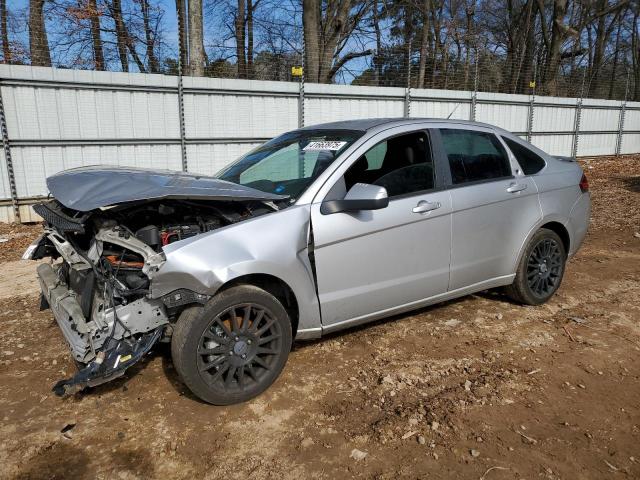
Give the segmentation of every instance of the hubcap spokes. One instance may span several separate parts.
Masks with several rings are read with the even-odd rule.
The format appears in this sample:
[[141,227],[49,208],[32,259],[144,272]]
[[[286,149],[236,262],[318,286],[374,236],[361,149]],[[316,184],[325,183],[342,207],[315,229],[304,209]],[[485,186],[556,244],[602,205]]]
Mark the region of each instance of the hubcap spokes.
[[544,239],[537,244],[532,251],[529,257],[527,267],[527,282],[529,287],[534,294],[540,297],[546,296],[556,288],[560,278],[562,267],[562,254],[558,244],[554,239]]
[[257,304],[248,303],[233,306],[227,309],[213,319],[204,331],[201,337],[197,354],[198,367],[203,378],[210,385],[227,391],[240,390],[259,382],[273,366],[281,351],[282,332],[279,325],[268,310]]

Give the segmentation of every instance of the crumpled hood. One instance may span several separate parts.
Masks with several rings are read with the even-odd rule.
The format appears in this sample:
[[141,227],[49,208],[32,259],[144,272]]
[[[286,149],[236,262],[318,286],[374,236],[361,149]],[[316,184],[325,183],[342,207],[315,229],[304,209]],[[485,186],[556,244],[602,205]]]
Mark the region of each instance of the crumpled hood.
[[209,200],[245,200],[272,201],[285,199],[288,197],[264,192],[248,187],[207,176],[166,170],[157,170],[127,167],[102,166],[98,165],[67,170],[47,178],[47,186],[51,195],[66,207],[80,211],[89,211],[97,208],[115,205],[127,202],[168,198],[176,199]]

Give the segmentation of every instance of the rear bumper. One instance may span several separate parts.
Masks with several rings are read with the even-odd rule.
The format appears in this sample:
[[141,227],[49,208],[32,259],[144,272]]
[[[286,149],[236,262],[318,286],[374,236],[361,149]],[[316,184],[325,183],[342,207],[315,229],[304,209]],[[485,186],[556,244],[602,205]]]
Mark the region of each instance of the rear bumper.
[[570,257],[576,253],[582,244],[586,235],[590,222],[591,202],[589,193],[585,192],[580,195],[570,211],[568,226],[570,237],[570,250],[568,253]]
[[40,264],[37,269],[37,274],[42,294],[49,306],[69,346],[75,360],[82,363],[86,363],[94,358],[95,354],[90,345],[90,332],[75,293],[63,282],[59,278],[56,271],[50,264]]

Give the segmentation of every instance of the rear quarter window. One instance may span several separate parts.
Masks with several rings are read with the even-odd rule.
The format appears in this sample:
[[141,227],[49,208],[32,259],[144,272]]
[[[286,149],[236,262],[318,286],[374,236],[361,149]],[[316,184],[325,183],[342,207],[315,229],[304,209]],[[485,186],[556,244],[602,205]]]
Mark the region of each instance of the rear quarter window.
[[527,175],[531,175],[537,173],[546,166],[546,162],[538,155],[523,145],[503,136],[502,138],[515,157],[523,171]]

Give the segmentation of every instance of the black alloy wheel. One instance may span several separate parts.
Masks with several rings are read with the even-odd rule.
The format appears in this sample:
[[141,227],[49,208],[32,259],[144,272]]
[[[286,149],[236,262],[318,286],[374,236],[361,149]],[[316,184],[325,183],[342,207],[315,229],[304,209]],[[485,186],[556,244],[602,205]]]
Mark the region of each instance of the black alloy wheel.
[[291,322],[288,313],[278,299],[264,290],[250,285],[239,285],[227,289],[217,294],[205,305],[188,308],[180,316],[174,328],[171,347],[174,365],[181,379],[196,396],[205,401],[217,405],[227,405],[246,401],[260,394],[276,380],[286,363],[292,342]]

